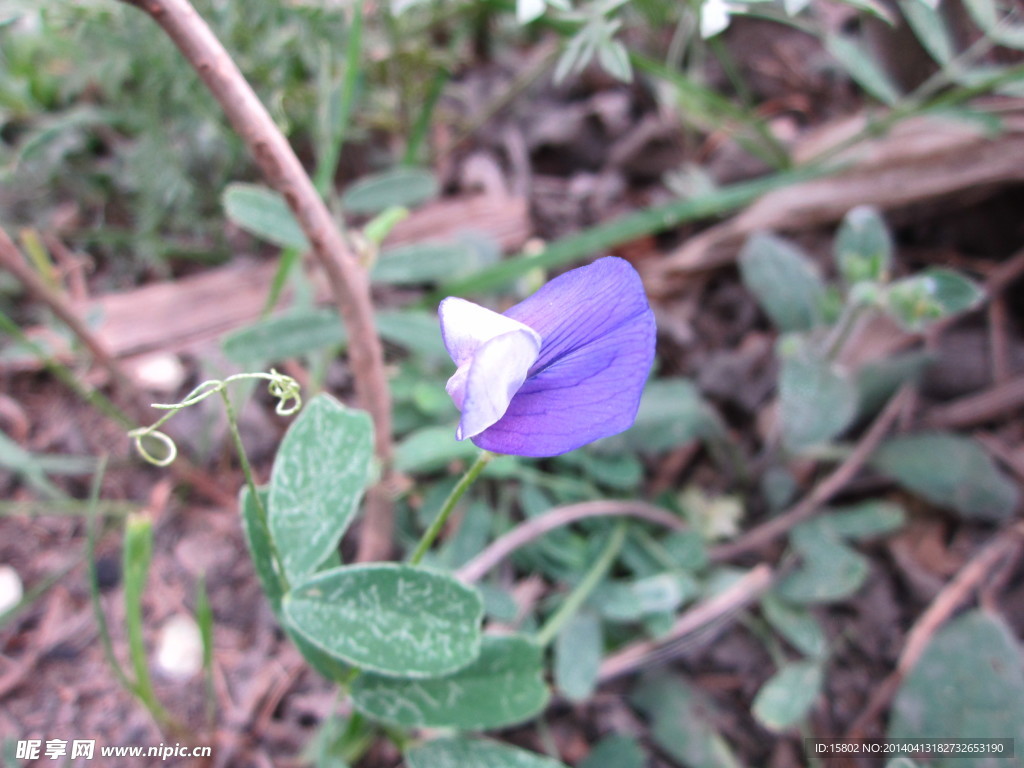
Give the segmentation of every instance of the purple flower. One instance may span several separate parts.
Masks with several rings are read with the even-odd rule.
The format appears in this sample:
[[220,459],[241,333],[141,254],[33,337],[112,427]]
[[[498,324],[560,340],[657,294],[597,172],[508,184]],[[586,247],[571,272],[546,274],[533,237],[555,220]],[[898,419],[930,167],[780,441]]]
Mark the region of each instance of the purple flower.
[[446,348],[458,368],[445,387],[462,414],[456,439],[471,438],[478,447],[499,453],[539,457],[558,455],[629,428],[635,419],[643,386],[653,361],[656,325],[638,274],[626,260],[608,256],[559,276],[502,315],[455,296],[444,299],[439,308],[442,334]]

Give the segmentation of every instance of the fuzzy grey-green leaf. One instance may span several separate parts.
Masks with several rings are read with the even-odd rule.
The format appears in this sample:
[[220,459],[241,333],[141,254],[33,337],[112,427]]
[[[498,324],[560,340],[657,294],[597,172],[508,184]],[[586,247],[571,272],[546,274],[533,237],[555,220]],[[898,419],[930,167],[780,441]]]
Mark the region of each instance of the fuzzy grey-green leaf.
[[821,665],[817,662],[792,662],[784,665],[763,685],[756,696],[752,706],[752,712],[757,720],[768,729],[775,731],[783,731],[797,724],[807,715],[821,691],[823,677]]
[[247,232],[282,247],[288,247],[304,250],[309,248],[308,240],[282,197],[274,191],[260,185],[240,183],[229,184],[222,197],[222,204],[229,219]]
[[374,214],[394,206],[413,207],[435,196],[438,191],[438,183],[433,174],[426,169],[412,168],[397,168],[361,179],[346,190],[341,201],[343,209],[351,213]]
[[848,426],[855,415],[858,401],[856,389],[851,379],[825,360],[797,357],[783,357],[779,383],[780,413],[783,441],[789,449],[797,452],[826,442],[837,436]]
[[553,759],[493,741],[482,739],[453,738],[435,740],[418,745],[407,751],[405,756],[408,768],[567,768],[564,764]]
[[1018,504],[1019,492],[1015,484],[1000,471],[979,444],[968,438],[948,433],[932,432],[892,438],[884,443],[872,456],[871,463],[875,468],[894,479],[906,488],[938,506],[954,510],[967,518],[997,521],[1010,517]]
[[483,610],[481,598],[476,591],[446,574],[408,565],[383,563],[336,568],[316,574],[304,583],[293,588],[284,601],[284,612],[291,625],[317,646],[352,665],[384,675],[413,678],[438,677],[452,673],[472,663],[480,653],[481,639],[480,627]]
[[[916,665],[910,672],[893,701],[888,734],[890,738],[919,738],[941,736],[949,738],[1014,738],[1019,746],[1024,738],[1024,672],[1020,645],[1010,627],[996,616],[979,610],[963,615],[936,633]],[[989,768],[1021,764],[1018,759],[980,757],[969,760],[958,757],[934,761],[935,765],[947,768],[968,765]]]
[[307,404],[287,431],[273,465],[269,501],[269,521],[270,531],[288,579],[295,583],[314,571],[335,548],[354,517],[367,482],[373,447],[372,421],[365,412],[349,409],[330,396],[322,393]]
[[744,284],[754,295],[761,307],[782,332],[809,330],[823,320],[822,310],[826,296],[825,286],[812,261],[792,243],[769,234],[755,234],[747,241],[740,255],[741,276]]
[[468,730],[481,730],[508,726],[526,721],[540,712],[547,704],[549,693],[544,681],[541,648],[523,636],[489,636],[484,638],[480,653],[476,660],[451,675],[427,679],[404,679],[368,674],[361,675],[354,683],[351,691],[355,707],[371,718],[408,727],[447,727]]

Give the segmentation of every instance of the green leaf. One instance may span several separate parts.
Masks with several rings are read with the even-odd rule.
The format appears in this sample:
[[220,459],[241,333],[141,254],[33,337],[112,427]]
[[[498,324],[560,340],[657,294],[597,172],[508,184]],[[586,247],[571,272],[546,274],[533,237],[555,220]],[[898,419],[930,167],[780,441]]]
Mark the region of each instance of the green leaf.
[[955,511],[965,518],[993,521],[1003,520],[1012,516],[1019,499],[1018,487],[998,469],[985,451],[973,440],[950,433],[933,432],[893,438],[885,442],[873,455],[870,462],[873,467],[895,480],[908,490],[919,495],[937,506]]
[[227,217],[238,226],[251,234],[284,248],[294,248],[300,250],[308,250],[310,246],[306,237],[283,198],[275,192],[260,185],[235,183],[228,186],[222,196],[222,203]]
[[921,0],[901,0],[900,9],[919,42],[938,64],[945,66],[949,64],[955,55],[955,51],[950,33],[945,21],[937,6],[932,6]]
[[407,768],[568,768],[563,764],[555,760],[490,740],[461,738],[439,739],[415,746],[405,753]]
[[815,518],[808,523],[818,525],[841,539],[851,539],[859,541],[886,535],[902,528],[906,521],[906,515],[902,507],[895,503],[877,500],[869,500],[857,504],[841,507],[833,508],[827,513]]
[[769,234],[757,234],[748,239],[740,254],[740,268],[743,282],[778,329],[784,332],[809,330],[822,322],[822,309],[826,296],[826,289],[814,265],[806,255],[791,243]]
[[900,94],[889,77],[869,54],[858,44],[839,35],[829,35],[826,40],[826,48],[852,79],[868,93],[889,106],[895,105],[900,99]]
[[877,413],[897,390],[905,383],[918,381],[925,370],[933,360],[932,355],[926,351],[917,351],[891,357],[863,365],[855,374],[856,387],[858,394],[858,417],[866,417]]
[[482,730],[509,726],[526,721],[542,711],[548,702],[549,692],[543,680],[542,652],[539,646],[523,636],[485,636],[477,660],[451,675],[423,680],[413,680],[365,674],[356,679],[351,691],[354,705],[364,714],[374,719],[406,727],[455,728],[465,730]]
[[709,410],[698,389],[691,381],[683,379],[659,379],[648,383],[642,395],[638,414],[633,426],[621,434],[599,440],[591,446],[596,453],[605,454],[628,453],[638,451],[647,454],[661,453],[707,435],[714,427],[714,422]]
[[951,270],[935,268],[893,283],[885,293],[885,307],[891,316],[909,330],[918,331],[934,321],[972,309],[984,298],[984,291],[974,282]]
[[803,661],[785,664],[766,682],[758,692],[752,705],[752,713],[761,724],[772,731],[784,731],[796,725],[806,717],[820,694],[823,680],[822,668],[818,662]]
[[611,580],[601,584],[595,591],[590,603],[597,606],[604,617],[613,621],[628,622],[640,620],[646,615],[675,610],[698,595],[699,590],[693,579],[683,574],[666,572],[634,580]]
[[[264,519],[260,516],[258,507],[247,486],[243,486],[239,493],[239,505],[241,512],[243,531],[254,567],[264,593],[276,614],[280,614],[280,606],[284,593],[282,575],[275,557],[270,532]],[[265,486],[256,490],[264,510],[268,510],[269,494],[269,487]]]
[[394,206],[412,208],[436,196],[439,188],[436,178],[430,170],[406,167],[400,167],[361,179],[346,190],[341,199],[342,208],[347,212],[362,214],[375,214]]
[[438,282],[449,279],[468,276],[482,266],[478,251],[467,242],[432,242],[428,241],[384,250],[380,255],[371,272],[373,282],[400,285],[411,285]]
[[395,447],[395,469],[401,472],[414,474],[431,472],[444,468],[453,461],[473,461],[480,451],[469,441],[456,441],[455,436],[455,425],[439,427],[427,427],[412,433],[400,441]]
[[851,379],[826,360],[811,358],[798,354],[794,356],[782,355],[779,386],[780,414],[783,442],[790,451],[798,452],[825,443],[842,433],[851,422],[856,413],[857,391]]
[[410,678],[437,677],[454,672],[472,663],[480,653],[482,602],[477,592],[448,575],[413,566],[383,563],[338,568],[316,574],[303,584],[293,588],[283,601],[284,613],[291,625],[322,650],[349,663],[372,672]]
[[373,427],[368,413],[347,408],[329,395],[320,394],[307,404],[287,431],[273,465],[269,501],[269,524],[271,533],[287,577],[293,584],[313,572],[338,545],[340,539],[354,517],[368,480],[370,463],[373,453]]
[[296,311],[266,319],[228,335],[221,343],[226,358],[243,365],[249,365],[290,359],[332,347],[342,346],[347,343],[347,334],[336,311],[310,309]]
[[376,323],[379,334],[387,341],[408,350],[426,360],[433,361],[447,361],[449,357],[443,343],[438,319],[435,313],[408,310],[378,312],[376,316]]
[[[888,734],[889,738],[1014,738],[1019,747],[1024,736],[1024,672],[1020,645],[1013,632],[998,616],[978,610],[965,614],[950,623],[936,634],[904,681],[892,704]],[[967,760],[960,757],[935,760],[934,766],[949,768],[970,764],[976,766],[997,766],[1020,763],[1004,759],[985,759]]]
[[643,768],[647,764],[646,756],[637,739],[629,736],[613,735],[604,738],[596,744],[584,760],[579,764],[577,768]]
[[777,587],[779,595],[790,602],[803,604],[841,600],[855,593],[862,585],[868,574],[869,566],[865,558],[845,545],[824,527],[811,521],[795,527],[790,536],[791,544],[801,557],[802,565],[795,571],[784,577]]
[[596,615],[588,611],[580,611],[569,620],[556,639],[554,650],[554,677],[557,688],[571,701],[579,702],[587,699],[594,692],[603,651],[603,636],[600,622]]
[[893,247],[891,237],[883,219],[875,208],[868,206],[858,206],[846,214],[837,234],[834,249],[835,260],[840,274],[849,286],[864,281],[886,281],[891,269]]
[[740,764],[714,726],[713,707],[700,691],[686,683],[683,679],[664,672],[645,675],[631,698],[632,702],[647,714],[651,722],[650,734],[653,741],[672,758],[688,768],[737,768]]
[[792,605],[779,598],[775,592],[769,592],[762,598],[761,605],[762,613],[769,624],[795,648],[808,656],[815,658],[823,657],[827,648],[827,640],[821,626],[812,614],[805,607]]

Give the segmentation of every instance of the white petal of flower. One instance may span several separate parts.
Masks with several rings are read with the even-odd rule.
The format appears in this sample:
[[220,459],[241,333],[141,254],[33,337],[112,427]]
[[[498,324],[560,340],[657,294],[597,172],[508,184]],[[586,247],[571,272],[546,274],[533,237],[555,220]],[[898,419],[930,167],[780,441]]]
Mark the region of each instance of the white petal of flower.
[[462,416],[456,437],[460,440],[475,436],[501,419],[513,398],[525,380],[530,368],[540,354],[540,337],[533,331],[516,330],[491,339],[479,347],[471,362],[459,369],[449,382],[450,391],[457,404],[461,400]]
[[539,347],[541,341],[540,336],[530,327],[520,322],[461,298],[450,297],[443,300],[439,307],[439,314],[443,339],[448,352],[459,368],[470,361],[478,348],[486,342],[501,335],[517,330],[526,332],[534,336]]

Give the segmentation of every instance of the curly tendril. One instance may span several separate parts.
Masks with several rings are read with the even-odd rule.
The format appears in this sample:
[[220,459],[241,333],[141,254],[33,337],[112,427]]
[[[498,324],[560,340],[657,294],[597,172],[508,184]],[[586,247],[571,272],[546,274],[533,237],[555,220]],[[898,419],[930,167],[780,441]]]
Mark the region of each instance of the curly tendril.
[[[180,402],[168,404],[152,404],[152,408],[169,411],[153,425],[128,431],[128,435],[133,441],[136,450],[145,461],[159,467],[165,467],[171,464],[177,456],[177,448],[172,438],[158,429],[182,409],[198,404],[212,395],[220,393],[226,397],[225,392],[227,385],[237,381],[259,379],[268,381],[268,393],[278,401],[274,411],[281,416],[289,416],[301,409],[302,402],[300,385],[295,379],[271,369],[270,373],[258,372],[237,374],[222,380],[208,380],[201,383]],[[151,439],[162,445],[166,452],[164,456],[155,456],[144,446],[143,439]]]

